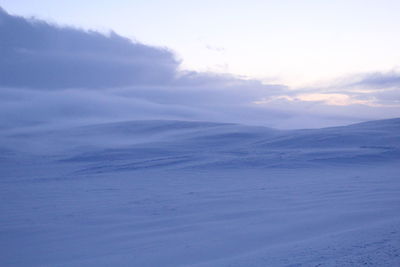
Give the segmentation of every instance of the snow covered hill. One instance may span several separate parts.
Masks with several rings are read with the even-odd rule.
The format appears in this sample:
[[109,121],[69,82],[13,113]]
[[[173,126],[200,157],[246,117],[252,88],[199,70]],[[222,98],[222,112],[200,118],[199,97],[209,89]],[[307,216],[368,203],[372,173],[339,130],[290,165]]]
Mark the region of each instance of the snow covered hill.
[[72,162],[71,171],[76,163],[81,163],[83,172],[109,172],[155,168],[179,169],[198,168],[235,168],[308,167],[323,164],[365,164],[381,162],[396,161],[400,159],[400,119],[364,123],[342,127],[307,130],[281,131],[268,128],[216,123],[173,121],[136,121],[101,124],[48,131],[24,132],[3,134],[3,150],[9,154],[13,151],[18,161],[18,155],[47,157],[50,161],[67,164]]
[[219,123],[175,121],[133,121],[48,129],[43,128],[11,130],[2,129],[0,133],[0,199],[0,261],[2,266],[358,266],[399,266],[400,260],[400,119],[391,119],[323,129],[283,131],[269,128]]

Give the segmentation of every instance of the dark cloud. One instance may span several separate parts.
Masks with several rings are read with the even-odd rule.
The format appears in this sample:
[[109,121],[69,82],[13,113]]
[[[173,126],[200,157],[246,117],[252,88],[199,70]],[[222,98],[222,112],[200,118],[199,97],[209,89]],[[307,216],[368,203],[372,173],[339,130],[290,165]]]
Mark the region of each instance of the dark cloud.
[[385,72],[387,73],[380,72],[370,73],[361,75],[361,76],[358,81],[353,84],[355,86],[361,86],[367,88],[385,88],[396,87],[400,88],[400,73],[395,71],[390,71],[392,72]]
[[108,36],[92,31],[86,31],[69,27],[61,27],[39,20],[13,16],[0,9],[0,85],[15,87],[48,88],[89,87],[93,88],[117,86],[169,84],[175,77],[179,63],[171,52],[165,49],[153,47],[133,42],[112,32]]

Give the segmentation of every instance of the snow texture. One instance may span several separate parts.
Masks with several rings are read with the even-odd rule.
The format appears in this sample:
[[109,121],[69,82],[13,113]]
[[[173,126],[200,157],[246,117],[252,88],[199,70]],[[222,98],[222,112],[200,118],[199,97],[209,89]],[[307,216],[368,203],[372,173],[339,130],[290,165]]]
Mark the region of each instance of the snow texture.
[[286,131],[233,124],[180,121],[132,121],[53,129],[5,129],[0,131],[0,266],[292,266],[400,266],[400,119],[392,119],[331,128]]

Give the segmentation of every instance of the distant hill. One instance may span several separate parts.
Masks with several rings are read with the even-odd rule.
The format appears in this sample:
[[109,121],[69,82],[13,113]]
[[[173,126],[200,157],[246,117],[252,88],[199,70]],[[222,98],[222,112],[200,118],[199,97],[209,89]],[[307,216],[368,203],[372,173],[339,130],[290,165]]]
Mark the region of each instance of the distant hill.
[[84,168],[77,170],[85,172],[97,172],[120,171],[157,168],[263,168],[285,167],[294,168],[333,164],[376,164],[400,159],[400,119],[392,119],[366,122],[347,126],[305,130],[279,130],[262,127],[247,126],[235,124],[202,122],[156,120],[134,121],[98,124],[59,130],[6,134],[2,136],[2,149],[8,153],[4,156],[17,160],[19,155],[47,157],[52,160],[64,164],[85,163]]

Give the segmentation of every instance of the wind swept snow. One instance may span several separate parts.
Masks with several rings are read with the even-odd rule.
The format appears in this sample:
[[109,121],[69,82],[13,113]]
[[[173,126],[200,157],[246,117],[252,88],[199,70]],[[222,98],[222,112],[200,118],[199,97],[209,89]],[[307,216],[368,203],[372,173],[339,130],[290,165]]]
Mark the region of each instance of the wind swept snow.
[[331,128],[287,131],[222,123],[171,121],[136,121],[91,125],[66,129],[4,130],[0,132],[0,199],[0,262],[2,266],[362,266],[400,266],[400,118]]

